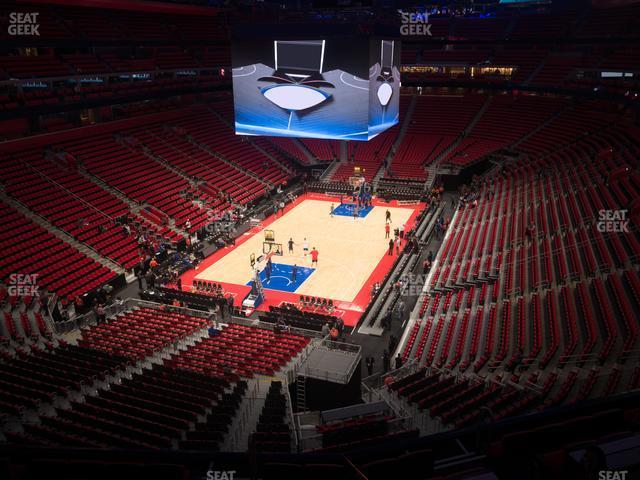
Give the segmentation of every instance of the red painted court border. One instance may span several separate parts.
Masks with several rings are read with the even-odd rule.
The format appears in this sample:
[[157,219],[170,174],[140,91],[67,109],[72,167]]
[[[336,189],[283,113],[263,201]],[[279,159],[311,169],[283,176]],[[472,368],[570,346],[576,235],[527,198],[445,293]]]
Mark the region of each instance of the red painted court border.
[[[380,260],[355,297],[351,302],[339,301],[334,301],[335,307],[344,311],[343,320],[346,326],[352,327],[356,325],[371,299],[372,286],[377,282],[382,282],[385,276],[391,269],[397,258],[396,254],[389,256],[386,252]],[[275,215],[270,215],[258,225],[248,230],[236,240],[235,246],[221,248],[209,256],[199,264],[197,268],[189,270],[181,276],[183,290],[190,291],[192,283],[199,273],[205,270],[270,225],[276,220]],[[278,306],[283,302],[298,303],[300,296],[299,294],[275,290],[265,289],[266,297],[265,301],[258,307],[257,311],[268,311],[269,306]],[[402,205],[396,201],[386,202],[375,197],[372,201],[373,206],[404,208],[412,208],[413,212],[405,224],[405,232],[415,227],[416,218],[425,206],[424,202],[413,205]],[[226,293],[232,294],[235,298],[235,305],[239,307],[241,302],[252,289],[246,285],[232,284],[211,280],[212,282],[221,284]],[[283,215],[303,201],[309,199],[338,203],[341,197],[312,192],[300,196],[286,206]],[[404,239],[401,246],[404,247]],[[350,198],[345,195],[345,199]]]

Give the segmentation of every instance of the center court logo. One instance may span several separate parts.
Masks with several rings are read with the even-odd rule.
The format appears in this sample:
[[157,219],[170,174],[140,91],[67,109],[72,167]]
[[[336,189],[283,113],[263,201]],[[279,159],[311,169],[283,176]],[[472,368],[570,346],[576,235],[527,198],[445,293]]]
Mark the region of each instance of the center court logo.
[[619,233],[629,233],[629,222],[627,215],[628,210],[624,209],[625,210],[599,210],[598,217],[597,230],[602,233],[608,233],[612,232]]
[[26,13],[20,12],[11,12],[9,15],[9,19],[8,34],[11,36],[40,36],[38,19],[39,13],[37,12]]
[[416,12],[410,13],[400,11],[402,24],[400,28],[400,34],[404,36],[431,36],[431,24],[428,23],[428,14]]

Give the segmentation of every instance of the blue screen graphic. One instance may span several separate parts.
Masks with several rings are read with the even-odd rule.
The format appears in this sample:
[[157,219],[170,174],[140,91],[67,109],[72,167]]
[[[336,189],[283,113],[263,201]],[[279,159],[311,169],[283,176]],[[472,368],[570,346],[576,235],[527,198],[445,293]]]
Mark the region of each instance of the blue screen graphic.
[[236,133],[240,135],[257,135],[366,141],[399,122],[399,68],[400,42],[380,39],[371,40],[355,37],[353,39],[323,38],[299,40],[269,40],[261,43],[247,42],[234,45],[233,74],[233,89]]

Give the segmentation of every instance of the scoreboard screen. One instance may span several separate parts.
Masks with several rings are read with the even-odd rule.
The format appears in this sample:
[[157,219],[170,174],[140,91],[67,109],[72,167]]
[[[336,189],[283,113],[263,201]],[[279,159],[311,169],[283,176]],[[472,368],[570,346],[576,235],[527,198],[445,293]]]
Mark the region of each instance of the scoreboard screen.
[[347,140],[367,140],[399,122],[399,91],[400,83],[399,68],[400,48],[399,41],[353,35],[336,37],[246,39],[235,41],[233,45],[233,91],[236,133],[242,135],[258,135]]

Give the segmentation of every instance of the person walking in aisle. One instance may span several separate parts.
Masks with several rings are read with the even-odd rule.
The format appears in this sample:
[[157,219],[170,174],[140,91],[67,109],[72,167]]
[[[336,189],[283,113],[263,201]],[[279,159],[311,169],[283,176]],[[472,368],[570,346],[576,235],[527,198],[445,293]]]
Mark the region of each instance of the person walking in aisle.
[[383,372],[386,373],[389,371],[390,367],[390,359],[389,354],[387,350],[384,350],[382,359],[383,363]]
[[369,376],[373,375],[374,359],[372,356],[366,358],[366,362],[367,372],[368,376]]
[[398,353],[395,359],[395,369],[398,369],[402,367],[402,358],[400,353]]
[[326,322],[322,327],[322,334],[323,338],[330,334],[330,327],[328,322]]

